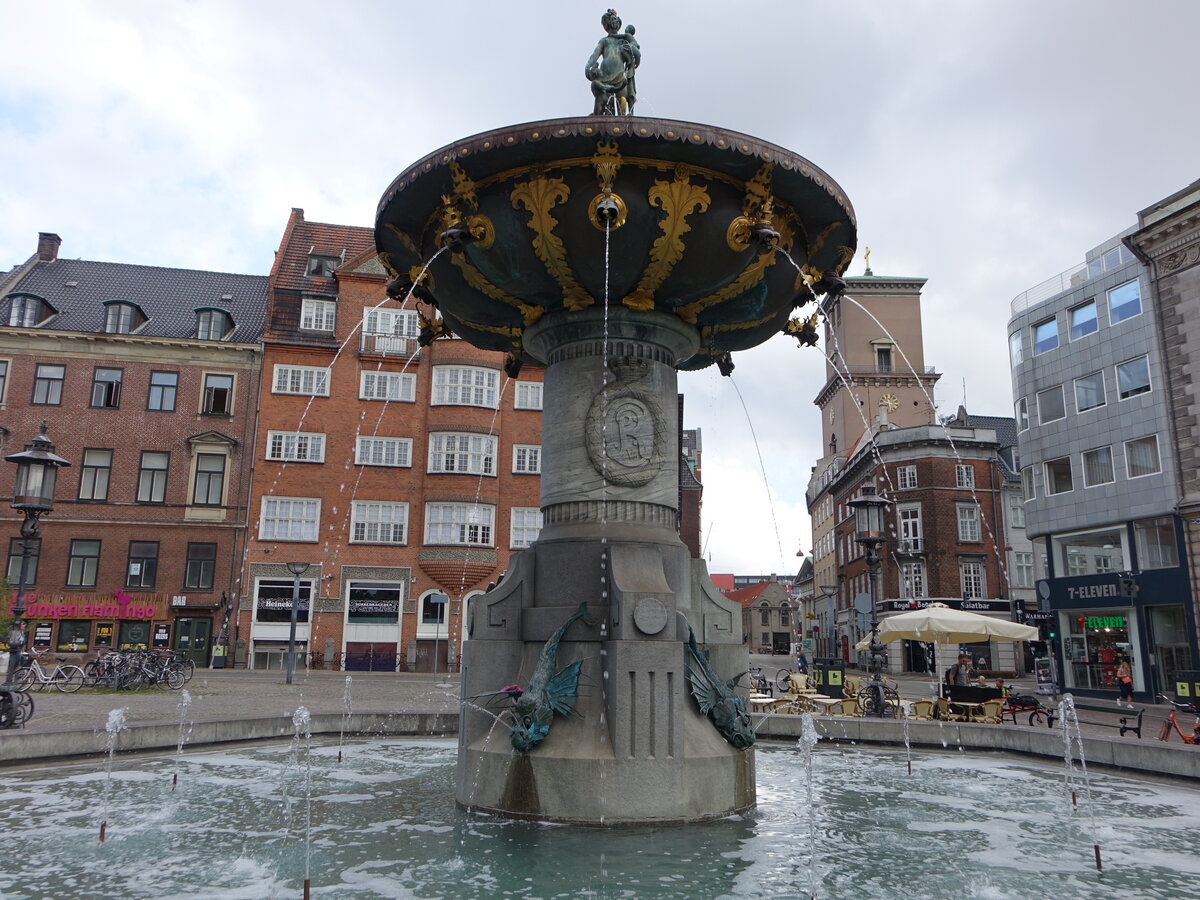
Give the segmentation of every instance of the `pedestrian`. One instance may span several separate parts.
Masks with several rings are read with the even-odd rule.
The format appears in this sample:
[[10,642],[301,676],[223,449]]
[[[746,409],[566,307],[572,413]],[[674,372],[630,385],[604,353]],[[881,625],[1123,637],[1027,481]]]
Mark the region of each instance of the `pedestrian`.
[[1131,709],[1135,707],[1132,702],[1133,682],[1130,664],[1127,658],[1122,660],[1117,669],[1116,677],[1119,685],[1120,693],[1118,705],[1125,705]]
[[8,634],[6,640],[9,650],[9,658],[6,670],[6,681],[11,680],[12,676],[18,667],[21,655],[27,644],[26,623],[24,619],[15,620]]
[[800,650],[798,654],[797,665],[799,673],[807,675],[809,668],[808,658],[803,650]]
[[970,685],[972,677],[975,673],[970,656],[965,653],[960,653],[958,657],[958,662],[946,671],[946,682],[951,685],[965,686]]

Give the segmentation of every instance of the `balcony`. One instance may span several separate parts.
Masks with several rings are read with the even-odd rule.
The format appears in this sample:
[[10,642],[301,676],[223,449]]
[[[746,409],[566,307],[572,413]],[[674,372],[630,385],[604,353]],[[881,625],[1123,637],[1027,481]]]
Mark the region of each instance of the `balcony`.
[[418,350],[418,343],[416,337],[409,337],[388,333],[362,331],[360,342],[360,352],[364,354],[383,356],[408,358],[414,355]]

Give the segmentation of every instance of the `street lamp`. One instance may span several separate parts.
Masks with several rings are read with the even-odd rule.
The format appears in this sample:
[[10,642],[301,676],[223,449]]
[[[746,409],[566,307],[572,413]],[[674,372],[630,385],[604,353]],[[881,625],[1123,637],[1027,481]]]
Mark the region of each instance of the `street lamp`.
[[865,713],[881,717],[886,715],[887,706],[885,692],[881,679],[881,671],[885,660],[886,648],[879,642],[878,623],[878,604],[881,558],[878,551],[881,544],[885,542],[883,512],[888,502],[877,496],[874,485],[864,483],[857,498],[848,502],[855,514],[855,541],[864,547],[869,579],[871,603],[871,627],[870,666],[872,678],[866,689]]
[[[287,562],[287,568],[293,575],[293,588],[290,615],[290,623],[287,659],[286,683],[292,685],[294,669],[295,641],[297,624],[300,584],[300,576],[308,570],[309,564],[305,562]],[[309,620],[310,638],[312,633],[312,602],[309,606]]]
[[[57,468],[70,466],[70,462],[54,454],[54,445],[46,436],[47,424],[44,420],[37,435],[24,451],[6,456],[6,460],[17,464],[17,469],[12,507],[22,512],[24,518],[20,530],[22,540],[17,592],[12,612],[14,616],[13,631],[17,630],[25,612],[25,590],[29,560],[35,553],[35,545],[40,531],[38,519],[53,508]],[[6,681],[10,681],[17,664],[19,652],[11,652]]]

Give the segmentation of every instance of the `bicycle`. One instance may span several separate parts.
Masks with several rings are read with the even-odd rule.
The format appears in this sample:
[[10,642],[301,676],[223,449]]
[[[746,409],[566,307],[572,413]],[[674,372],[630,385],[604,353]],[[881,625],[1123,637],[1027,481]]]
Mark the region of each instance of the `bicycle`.
[[772,686],[763,673],[761,666],[752,666],[748,671],[751,681],[750,685],[752,692],[764,695],[773,695],[773,691]]
[[47,674],[41,665],[40,658],[46,651],[39,652],[31,650],[22,655],[20,667],[14,675],[12,684],[20,690],[25,690],[35,687],[40,689],[50,685],[64,693],[73,693],[84,685],[85,677],[83,670],[79,666],[66,664],[66,657],[54,657],[59,664],[51,673]]
[[[1200,709],[1195,704],[1176,701],[1161,693],[1157,695],[1159,700],[1169,703],[1173,707],[1168,714],[1157,736],[1160,741],[1167,742],[1172,732],[1176,732],[1184,743],[1193,745],[1200,744]],[[1185,734],[1180,728],[1176,716],[1177,711],[1190,713],[1197,716],[1193,726],[1191,735]]]

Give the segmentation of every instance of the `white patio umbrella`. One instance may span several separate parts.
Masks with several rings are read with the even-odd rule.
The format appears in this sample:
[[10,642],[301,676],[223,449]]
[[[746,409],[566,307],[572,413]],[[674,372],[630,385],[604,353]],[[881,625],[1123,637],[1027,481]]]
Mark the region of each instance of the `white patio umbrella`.
[[[879,640],[884,644],[903,639],[947,644],[966,643],[982,640],[1018,641],[1037,640],[1040,634],[1036,627],[951,608],[935,602],[925,608],[892,615],[879,623]],[[863,650],[869,649],[871,639],[869,635],[856,644],[856,649]]]

